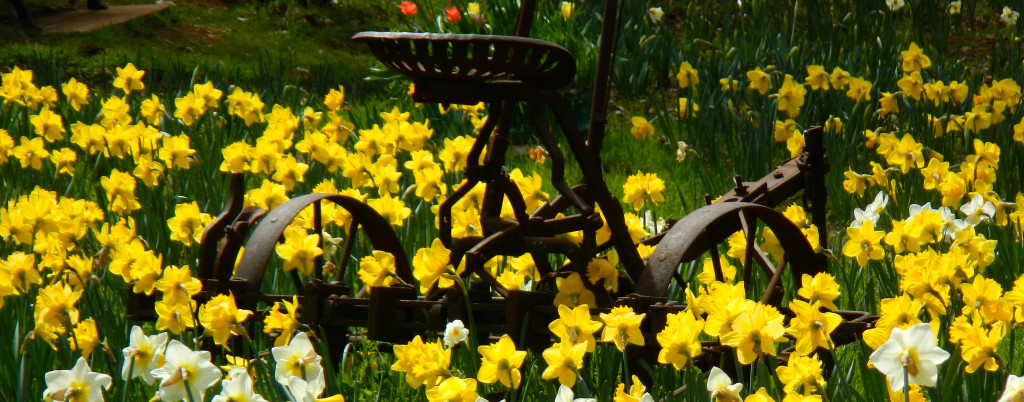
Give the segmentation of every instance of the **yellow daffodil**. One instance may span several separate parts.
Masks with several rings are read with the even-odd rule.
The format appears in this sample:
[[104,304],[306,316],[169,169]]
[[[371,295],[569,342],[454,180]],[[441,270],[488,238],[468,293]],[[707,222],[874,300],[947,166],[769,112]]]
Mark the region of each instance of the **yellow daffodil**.
[[476,391],[477,383],[475,379],[464,379],[452,376],[447,378],[435,387],[429,388],[426,392],[426,397],[429,402],[474,402],[478,400],[479,396]]
[[923,86],[923,79],[919,71],[914,71],[909,74],[905,74],[897,83],[903,94],[915,100],[920,100],[924,89]]
[[198,314],[199,321],[204,328],[204,333],[213,337],[215,344],[225,347],[225,349],[230,350],[227,341],[231,335],[240,335],[243,330],[241,325],[252,313],[251,311],[237,308],[233,293],[216,295],[200,307]]
[[661,349],[658,356],[658,362],[664,364],[672,364],[675,369],[679,370],[702,353],[699,335],[704,329],[704,321],[695,317],[690,311],[668,314],[666,327],[656,336]]
[[122,89],[126,95],[133,91],[142,91],[145,87],[142,81],[146,71],[136,69],[133,63],[128,63],[124,68],[118,67],[116,69],[117,76],[113,82],[113,86],[116,88]]
[[413,388],[418,388],[426,383],[428,389],[436,386],[438,378],[448,370],[451,359],[451,349],[445,349],[439,339],[433,343],[424,343],[418,334],[407,345],[394,345],[395,362],[389,369],[406,373],[406,383]]
[[384,251],[374,250],[372,256],[365,256],[360,260],[358,274],[359,277],[367,287],[367,292],[371,292],[373,287],[378,287],[389,286],[397,281],[397,277],[395,273],[395,260],[392,254]]
[[294,226],[291,226],[284,231],[285,242],[275,245],[275,250],[277,254],[284,262],[283,270],[288,271],[298,268],[301,273],[307,276],[313,275],[314,263],[315,259],[323,254],[323,250],[319,246],[319,236],[316,234],[307,234],[305,230]]
[[852,77],[848,83],[849,88],[846,93],[847,97],[856,101],[870,101],[871,97],[870,93],[872,88],[872,84],[871,82],[859,77]]
[[647,121],[644,117],[638,116],[633,116],[631,119],[632,127],[629,132],[637,139],[642,140],[654,137],[654,126]]
[[834,313],[822,313],[817,307],[800,300],[790,301],[788,308],[796,315],[789,322],[789,327],[785,331],[796,339],[795,353],[800,356],[809,355],[819,348],[830,350],[834,347],[830,334],[842,321],[842,317]]
[[843,255],[856,259],[859,266],[862,267],[866,266],[868,260],[881,260],[884,256],[884,251],[879,244],[886,233],[874,230],[874,226],[872,222],[868,221],[856,228],[847,228],[846,232],[849,239],[843,248]]
[[[294,295],[291,301],[284,301],[276,302],[273,307],[269,310],[267,315],[264,319],[264,332],[273,335],[275,339],[275,346],[284,346],[291,340],[294,333],[299,329],[300,325],[297,315],[298,303],[297,299]],[[280,311],[283,304],[286,312]]]
[[202,284],[199,280],[191,276],[191,272],[188,265],[177,267],[172,265],[165,268],[161,279],[156,282],[154,286],[158,290],[163,294],[163,301],[174,304],[184,304],[190,301],[202,288]]
[[366,202],[369,206],[373,208],[382,216],[386,219],[394,226],[401,227],[406,219],[411,215],[411,209],[407,208],[404,202],[399,198],[392,197],[390,193],[385,193],[379,198],[371,199]]
[[563,340],[542,352],[543,357],[548,364],[542,374],[542,379],[558,379],[559,383],[565,386],[570,387],[574,385],[578,375],[578,370],[582,368],[583,364],[583,358],[586,353],[587,344],[583,343],[573,344],[567,340]]
[[167,220],[167,224],[171,231],[171,240],[180,242],[188,246],[194,241],[198,243],[203,235],[203,229],[213,220],[210,215],[200,211],[197,203],[195,201],[188,203],[182,203],[175,206],[175,216]]
[[574,272],[567,277],[563,278],[556,278],[556,286],[558,290],[552,303],[556,306],[564,305],[570,308],[582,305],[596,305],[596,301],[594,293],[586,288],[579,273]]
[[68,82],[61,85],[61,88],[63,93],[75,111],[80,111],[82,106],[88,104],[88,100],[89,88],[84,84],[79,82],[76,78],[72,77]]
[[746,76],[750,82],[749,87],[758,91],[761,95],[765,95],[772,87],[771,78],[767,72],[762,71],[760,67],[756,67],[755,69],[747,72]]
[[807,75],[805,81],[812,90],[829,90],[829,74],[825,72],[824,66],[819,65],[809,65],[806,67]]
[[517,351],[512,339],[505,333],[498,341],[489,345],[482,345],[478,347],[481,358],[481,365],[477,375],[479,381],[485,383],[492,383],[499,382],[507,388],[518,388],[522,377],[519,369],[528,354],[524,351]]
[[572,344],[578,344],[585,343],[587,352],[594,352],[596,345],[596,340],[593,334],[603,326],[602,322],[592,320],[588,305],[584,304],[571,308],[563,304],[558,306],[558,310],[559,318],[551,322],[548,327],[550,331],[564,341],[568,341]]
[[664,198],[661,193],[665,188],[664,182],[658,177],[656,173],[643,173],[637,170],[637,173],[628,177],[623,187],[624,196],[623,201],[632,205],[635,211],[640,211],[646,202],[656,205],[661,202],[664,202]]
[[699,82],[698,71],[691,66],[689,62],[682,62],[676,75],[676,77],[680,89],[685,89],[690,86],[696,86]]
[[631,307],[625,306],[613,307],[610,313],[601,313],[600,316],[605,325],[602,331],[602,341],[612,341],[620,351],[624,351],[627,344],[633,344],[644,347],[645,341],[639,327],[647,313],[636,315]]
[[787,74],[784,78],[784,81],[778,92],[778,104],[777,108],[779,111],[786,112],[790,118],[795,118],[799,115],[800,109],[804,103],[804,97],[806,90],[802,84],[796,83],[792,76]]
[[907,50],[901,52],[902,66],[902,70],[906,72],[914,72],[929,68],[932,64],[930,58],[924,54],[922,49],[920,49],[916,43],[912,41]]
[[841,90],[845,88],[848,84],[850,80],[851,76],[847,71],[843,70],[837,66],[832,71],[829,76],[830,82],[833,88],[837,90]]
[[30,115],[29,119],[34,129],[34,133],[48,142],[53,142],[63,140],[65,131],[61,114],[53,113],[48,106],[44,106],[37,115]]
[[801,392],[805,395],[810,395],[814,391],[823,392],[826,383],[822,375],[822,364],[816,355],[811,356],[797,356],[791,357],[787,365],[778,367],[776,371],[779,381],[783,383],[785,393],[789,394]]
[[736,348],[737,356],[741,364],[752,364],[761,354],[776,355],[775,343],[781,341],[786,332],[785,328],[782,323],[784,318],[775,308],[759,303],[755,303],[752,309],[742,312],[736,316],[732,323],[732,331],[721,336],[721,343]]

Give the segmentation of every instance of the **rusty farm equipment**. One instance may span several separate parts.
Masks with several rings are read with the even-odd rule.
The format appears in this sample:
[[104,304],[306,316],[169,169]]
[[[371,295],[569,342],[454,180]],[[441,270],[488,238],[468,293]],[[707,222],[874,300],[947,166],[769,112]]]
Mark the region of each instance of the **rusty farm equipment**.
[[[293,270],[291,279],[302,310],[301,321],[324,331],[333,354],[356,337],[401,344],[426,331],[440,331],[453,319],[474,319],[477,338],[508,333],[519,345],[539,350],[552,345],[548,324],[557,317],[552,282],[575,272],[586,278],[589,261],[613,247],[624,270],[618,293],[609,292],[602,283],[583,282],[595,295],[594,314],[622,304],[648,316],[642,327],[648,345],[634,355],[657,355],[655,336],[665,325],[667,314],[684,310],[685,306],[666,298],[669,289],[687,286],[679,271],[682,264],[712,255],[717,279],[724,279],[718,257],[719,247],[732,233],[743,232],[748,245],[741,270],[747,284],[757,269],[768,279],[759,301],[779,307],[784,298],[782,284],[787,271],[795,279],[827,270],[824,255],[816,253],[799,228],[774,208],[800,193],[820,232],[819,244],[826,246],[824,173],[828,170],[820,128],[807,130],[805,151],[753,183],[736,178],[736,186],[713,203],[692,212],[644,242],[656,249],[644,260],[628,232],[622,207],[605,184],[600,156],[605,126],[617,2],[606,0],[588,133],[581,133],[559,91],[572,83],[577,68],[573,56],[561,46],[527,37],[535,5],[533,0],[522,0],[514,36],[363,32],[353,39],[367,44],[383,65],[411,77],[415,84],[414,101],[446,104],[489,103],[490,113],[469,154],[464,183],[439,205],[439,238],[450,251],[450,264],[466,263],[462,276],[479,278],[464,292],[433,288],[423,296],[418,294],[408,256],[388,221],[360,200],[336,194],[310,194],[297,197],[269,211],[243,205],[244,177],[232,177],[231,193],[222,212],[207,228],[200,244],[198,275],[204,289],[199,298],[231,291],[242,307],[253,309],[293,298],[291,294],[265,294],[264,275],[287,225],[307,208],[312,208],[314,233],[321,233],[322,205],[330,203],[352,215],[333,276],[325,273],[323,257],[315,261],[314,275],[304,280]],[[505,170],[509,128],[519,106],[526,110],[537,136],[552,159],[551,181],[559,194],[548,203],[528,212],[522,195]],[[395,274],[405,283],[358,292],[337,279],[353,267],[351,262],[356,238],[395,257]],[[495,256],[517,256],[532,254],[541,278],[531,291],[506,289],[484,265]],[[479,182],[486,185],[481,209],[482,236],[452,238],[452,207]],[[867,312],[842,311],[843,323],[831,334],[836,345],[852,342],[875,321]],[[579,163],[584,182],[571,187],[564,178],[565,157],[545,118],[545,109],[551,112],[574,160]],[[785,253],[775,264],[754,243],[758,228],[771,228]],[[153,319],[152,305],[137,300],[129,306],[129,319]],[[506,196],[513,208],[511,219],[500,214]],[[582,231],[582,242],[576,243],[560,235]],[[554,267],[550,255],[563,255],[567,264]],[[611,234],[599,242],[597,231],[606,224]]]

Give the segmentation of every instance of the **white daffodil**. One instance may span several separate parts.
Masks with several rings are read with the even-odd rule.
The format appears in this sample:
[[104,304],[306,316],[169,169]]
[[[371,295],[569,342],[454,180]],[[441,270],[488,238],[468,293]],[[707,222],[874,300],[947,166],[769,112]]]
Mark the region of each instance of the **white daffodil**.
[[720,401],[741,401],[740,393],[742,389],[742,384],[738,383],[733,383],[730,377],[718,367],[713,367],[708,377],[707,385],[707,389],[712,400]]
[[905,5],[905,1],[903,0],[886,0],[886,3],[888,7],[891,11],[896,11],[903,7]]
[[1014,402],[1024,400],[1024,377],[1020,377],[1010,374],[1007,378],[1004,390],[997,402]]
[[167,401],[189,400],[198,401],[204,400],[205,391],[219,381],[221,377],[220,370],[210,362],[210,353],[206,351],[193,351],[177,340],[171,340],[166,349],[164,356],[164,365],[151,371],[152,376],[160,380],[159,388],[157,396],[162,400]]
[[854,219],[851,224],[850,227],[856,228],[862,226],[864,222],[870,221],[873,225],[877,225],[877,222],[889,201],[888,195],[880,191],[876,196],[874,200],[863,209],[857,208],[854,211]]
[[911,219],[915,216],[924,211],[937,211],[931,206],[930,202],[923,205],[912,204],[908,207],[909,213],[907,220]]
[[267,400],[253,391],[253,383],[251,378],[244,367],[235,367],[228,372],[227,377],[222,383],[222,392],[218,395],[213,397],[212,402],[267,402]]
[[951,239],[955,237],[955,233],[959,230],[961,230],[967,226],[966,222],[957,218],[950,208],[946,207],[940,207],[937,211],[940,215],[942,222],[943,222],[942,233],[945,239]]
[[304,332],[298,332],[291,340],[287,346],[274,347],[271,351],[276,363],[275,379],[284,386],[290,386],[293,377],[298,378],[307,384],[307,391],[314,395],[320,395],[325,387],[325,379],[321,363],[321,356],[318,355]]
[[595,402],[598,401],[594,398],[574,398],[574,394],[572,390],[564,385],[560,385],[559,389],[553,402]]
[[661,7],[653,7],[648,10],[648,15],[652,23],[660,23],[664,15],[664,12]]
[[47,387],[43,394],[43,399],[49,401],[55,400],[72,401],[104,401],[103,389],[110,389],[112,378],[106,374],[92,372],[88,364],[84,358],[80,357],[75,366],[70,370],[56,370],[45,373],[45,382]]
[[862,226],[866,222],[870,222],[875,225],[880,216],[876,213],[870,211],[866,211],[859,208],[854,209],[854,219],[851,223],[849,227],[854,228],[858,228]]
[[911,326],[905,330],[898,328],[893,329],[888,340],[872,353],[869,358],[875,368],[887,376],[890,388],[894,392],[902,391],[905,384],[905,374],[910,384],[916,384],[922,386],[935,386],[938,375],[938,366],[949,358],[950,354],[937,346],[934,333],[930,324],[926,323],[922,323]]
[[947,8],[947,12],[951,15],[955,15],[960,14],[961,10],[961,2],[962,1],[959,0],[951,2],[950,3]]
[[1015,25],[1017,21],[1019,14],[1018,12],[1014,11],[1010,8],[1008,6],[1004,6],[1000,18],[1002,21],[1008,25]]
[[166,332],[155,335],[147,336],[139,326],[133,326],[130,333],[129,346],[123,349],[124,362],[122,370],[122,378],[126,381],[141,376],[144,382],[151,385],[154,381],[151,371],[161,365],[162,357],[168,336]]
[[644,217],[643,221],[645,226],[645,230],[649,233],[654,234],[660,233],[661,230],[665,230],[666,224],[664,218],[660,217],[655,220],[652,211],[648,210],[644,212]]
[[964,222],[969,225],[974,226],[984,219],[990,219],[996,214],[995,206],[992,202],[987,200],[981,194],[975,194],[969,202],[963,204],[960,208],[960,210],[965,216]]
[[883,212],[889,201],[889,196],[885,192],[879,191],[873,201],[865,207],[865,211],[879,215]]
[[446,325],[443,340],[444,343],[447,348],[451,348],[455,345],[466,341],[469,333],[461,320],[456,319]]

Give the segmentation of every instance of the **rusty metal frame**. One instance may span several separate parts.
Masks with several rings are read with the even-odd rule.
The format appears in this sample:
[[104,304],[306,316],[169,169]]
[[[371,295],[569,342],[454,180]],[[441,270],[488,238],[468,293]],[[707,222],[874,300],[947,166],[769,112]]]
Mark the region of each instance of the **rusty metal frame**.
[[[341,269],[345,268],[357,230],[362,229],[374,248],[394,254],[397,275],[405,283],[361,292],[354,298],[346,285],[322,277],[322,258],[316,260],[315,275],[303,282],[296,272],[292,276],[302,307],[302,322],[322,327],[331,338],[332,354],[348,340],[363,338],[400,344],[425,331],[441,331],[449,320],[475,315],[478,337],[507,333],[519,344],[539,351],[552,343],[547,323],[558,317],[551,292],[506,290],[482,265],[493,256],[532,254],[542,275],[541,284],[574,271],[586,276],[587,263],[602,251],[614,246],[632,284],[619,294],[609,294],[601,283],[584,282],[599,300],[592,312],[606,311],[614,305],[628,305],[649,316],[642,328],[648,347],[636,349],[635,356],[651,358],[657,354],[655,335],[665,324],[667,315],[686,308],[665,298],[672,281],[682,282],[677,267],[707,252],[713,256],[717,279],[723,279],[717,256],[719,244],[735,231],[745,231],[749,246],[744,262],[744,276],[748,280],[755,262],[772,278],[760,301],[778,306],[782,299],[779,282],[787,268],[795,276],[826,271],[827,259],[812,250],[799,228],[773,208],[802,191],[805,205],[819,229],[819,244],[826,246],[824,173],[828,170],[820,127],[807,130],[805,152],[754,183],[736,177],[736,186],[714,203],[690,214],[644,243],[658,245],[645,264],[628,234],[622,207],[604,182],[600,153],[604,134],[618,10],[618,0],[606,0],[589,128],[585,134],[579,131],[559,90],[573,82],[576,61],[563,47],[528,37],[536,1],[523,0],[513,36],[453,35],[367,32],[355,35],[387,66],[414,79],[416,101],[448,104],[490,102],[491,112],[472,147],[465,172],[466,182],[441,204],[439,213],[440,239],[451,251],[450,264],[466,261],[465,277],[474,274],[483,280],[467,291],[469,301],[457,290],[432,288],[425,297],[418,297],[406,254],[388,221],[357,199],[339,195],[313,194],[297,197],[268,212],[255,208],[243,208],[244,177],[232,176],[231,193],[220,216],[204,231],[197,274],[205,285],[200,300],[213,293],[234,292],[243,306],[254,308],[289,296],[261,294],[262,277],[286,226],[307,207],[314,207],[314,231],[321,233],[320,202],[333,202],[352,213]],[[552,183],[559,193],[552,201],[529,214],[521,194],[504,169],[513,110],[521,103],[552,161]],[[481,214],[484,236],[452,239],[452,207],[480,182],[487,184]],[[836,346],[853,341],[876,320],[865,312],[839,312],[845,319],[833,335]],[[565,159],[544,113],[549,110],[583,173],[583,184],[571,187],[564,178]],[[777,265],[770,264],[753,240],[758,221],[775,231],[786,253]],[[139,300],[129,310],[129,319],[154,319],[151,301]],[[544,256],[562,254],[570,264],[555,270]],[[584,232],[581,245],[555,236],[575,230]],[[596,231],[607,224],[612,236],[605,244],[596,244]],[[503,198],[513,203],[514,218],[500,217]],[[241,244],[248,244],[235,274],[231,275]],[[721,347],[707,344],[708,352]]]

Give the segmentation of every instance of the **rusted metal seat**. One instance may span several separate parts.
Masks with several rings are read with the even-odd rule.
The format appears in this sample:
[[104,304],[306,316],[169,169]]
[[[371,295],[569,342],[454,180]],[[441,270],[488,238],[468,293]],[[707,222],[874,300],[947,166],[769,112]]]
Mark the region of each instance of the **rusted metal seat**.
[[434,80],[501,83],[517,82],[540,90],[554,90],[563,88],[571,83],[576,73],[574,58],[564,47],[542,40],[511,36],[451,34],[378,32],[363,32],[354,36],[353,40],[366,43],[380,62],[395,71],[418,80]]
[[376,57],[386,66],[413,79],[415,86],[412,96],[415,101],[422,103],[461,104],[475,104],[479,102],[498,103],[505,101],[539,101],[542,95],[569,86],[575,75],[575,61],[571,54],[561,46],[538,39],[508,36],[449,34],[375,32],[365,32],[354,35],[353,40],[367,43]]

